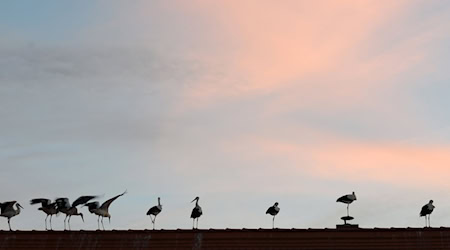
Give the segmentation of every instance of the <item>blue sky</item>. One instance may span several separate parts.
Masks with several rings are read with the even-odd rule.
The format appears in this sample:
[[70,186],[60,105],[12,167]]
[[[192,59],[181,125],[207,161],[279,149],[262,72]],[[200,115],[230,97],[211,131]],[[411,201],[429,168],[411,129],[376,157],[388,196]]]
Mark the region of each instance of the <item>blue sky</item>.
[[[145,213],[161,197],[164,209],[158,219],[158,228],[190,228],[191,200],[198,195],[205,214],[200,220],[200,228],[255,228],[271,226],[271,218],[263,212],[277,200],[281,208],[276,224],[282,228],[334,227],[345,212],[345,205],[335,203],[336,197],[355,191],[358,197],[351,210],[361,227],[423,226],[418,210],[430,199],[435,199],[434,226],[448,226],[450,202],[442,191],[448,187],[450,155],[448,98],[449,4],[444,1],[349,2],[327,1],[248,1],[200,1],[1,1],[0,7],[0,83],[0,114],[3,118],[0,127],[0,162],[4,188],[0,192],[3,200],[18,200],[26,209],[13,221],[13,227],[19,229],[43,229],[44,214],[27,204],[31,198],[64,196],[73,200],[81,195],[98,194],[101,201],[127,190],[127,194],[111,206],[112,222],[110,229],[139,229],[152,227]],[[86,215],[86,224],[74,218],[72,229],[96,229],[96,217]],[[62,229],[62,216],[54,220],[54,229]],[[6,221],[0,228],[7,229]]]

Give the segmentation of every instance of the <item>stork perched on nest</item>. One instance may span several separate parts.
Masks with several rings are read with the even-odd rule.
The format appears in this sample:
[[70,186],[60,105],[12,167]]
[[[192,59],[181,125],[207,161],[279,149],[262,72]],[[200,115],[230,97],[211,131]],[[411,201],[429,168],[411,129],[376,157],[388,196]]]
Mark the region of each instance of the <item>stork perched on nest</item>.
[[[155,229],[155,225],[156,217],[162,210],[162,206],[160,202],[160,197],[158,197],[158,205],[152,207],[148,210],[147,215],[149,215],[153,225],[153,229]],[[154,217],[153,219],[151,215],[155,216]]]
[[347,217],[349,217],[349,206],[353,201],[357,200],[355,193],[356,192],[352,192],[352,194],[348,194],[343,196],[339,198],[338,198],[336,202],[339,202],[347,204]]
[[[6,202],[0,203],[0,216],[8,218],[7,219],[10,232],[12,230],[10,224],[10,219],[15,216],[20,214],[21,211],[21,207],[23,210],[23,208],[20,204],[15,201],[10,201]],[[16,205],[16,209],[14,209],[14,205]]]
[[50,199],[40,198],[35,198],[37,199],[33,199],[30,201],[30,205],[41,204],[41,205],[42,206],[37,209],[42,211],[46,214],[45,223],[45,229],[48,230],[47,224],[47,220],[50,215],[50,230],[54,230],[52,228],[52,216],[58,214],[58,211],[56,202],[54,202],[52,203]]

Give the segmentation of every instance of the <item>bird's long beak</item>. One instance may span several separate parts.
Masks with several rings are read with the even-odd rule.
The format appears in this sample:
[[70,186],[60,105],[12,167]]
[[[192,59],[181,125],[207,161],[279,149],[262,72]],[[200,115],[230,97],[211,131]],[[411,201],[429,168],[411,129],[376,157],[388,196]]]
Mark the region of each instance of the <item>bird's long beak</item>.
[[84,219],[83,214],[80,214],[81,217],[83,222],[84,222]]
[[19,204],[16,205],[22,209],[25,209]]
[[195,198],[195,199],[191,201],[191,203],[197,200],[197,198]]
[[109,222],[110,225],[111,219],[110,218],[112,217],[109,217],[108,216]]

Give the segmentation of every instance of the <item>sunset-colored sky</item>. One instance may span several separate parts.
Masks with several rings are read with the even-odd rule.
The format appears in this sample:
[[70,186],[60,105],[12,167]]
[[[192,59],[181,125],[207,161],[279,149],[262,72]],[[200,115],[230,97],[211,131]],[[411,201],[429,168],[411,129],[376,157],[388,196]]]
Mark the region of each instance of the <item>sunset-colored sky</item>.
[[[44,214],[28,204],[31,198],[69,197],[72,201],[80,195],[101,195],[100,202],[127,189],[127,194],[111,204],[111,229],[136,229],[151,228],[150,219],[144,214],[161,197],[163,211],[157,218],[157,228],[191,228],[190,214],[194,197],[199,196],[204,213],[199,222],[199,228],[270,228],[272,220],[264,211],[278,201],[281,209],[275,224],[281,228],[333,228],[346,213],[345,205],[336,203],[338,196],[355,191],[358,199],[351,207],[351,213],[360,227],[422,227],[425,221],[418,216],[421,206],[433,199],[436,207],[431,220],[431,226],[450,226],[450,197],[446,192],[450,185],[450,2],[433,0],[391,1],[367,0],[289,1],[261,0],[175,1],[3,0],[0,5],[0,139],[1,201],[18,200],[26,209],[12,221],[13,229],[44,229]],[[97,229],[96,217],[82,207],[86,222],[72,218],[72,229]],[[53,219],[54,229],[63,229],[63,215]],[[0,229],[7,229],[6,220],[0,220]]]

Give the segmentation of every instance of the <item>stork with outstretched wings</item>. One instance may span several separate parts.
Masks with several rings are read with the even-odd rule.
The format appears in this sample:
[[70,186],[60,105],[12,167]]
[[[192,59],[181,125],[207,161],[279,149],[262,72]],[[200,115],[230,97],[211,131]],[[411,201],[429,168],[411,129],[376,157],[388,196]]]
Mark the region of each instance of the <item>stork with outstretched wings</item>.
[[[9,202],[0,203],[0,216],[5,217],[7,218],[8,222],[9,229],[10,231],[12,230],[10,224],[10,219],[15,216],[21,213],[21,207],[23,210],[23,208],[20,204],[15,201],[7,201]],[[14,205],[16,205],[16,209],[14,209]]]
[[45,223],[45,229],[48,230],[47,224],[47,220],[50,215],[50,230],[52,230],[52,216],[58,214],[58,211],[56,202],[52,202],[50,199],[42,198],[35,198],[30,201],[30,205],[41,204],[41,205],[42,206],[37,209],[42,211],[46,214]]
[[109,212],[109,208],[112,202],[114,201],[121,196],[123,196],[128,191],[126,191],[121,194],[117,195],[106,201],[100,206],[98,202],[94,202],[86,203],[85,206],[87,206],[90,212],[98,216],[98,229],[100,229],[100,216],[103,229],[104,230],[105,230],[103,222],[103,220],[106,216],[110,221],[111,216]]
[[66,231],[66,221],[68,217],[68,222],[69,230],[71,230],[70,227],[70,220],[72,216],[80,216],[84,222],[83,214],[78,212],[77,206],[85,204],[91,200],[95,198],[97,198],[97,196],[82,196],[78,198],[71,204],[71,206],[68,198],[60,198],[56,199],[57,208],[58,212],[62,212],[62,213],[66,214],[66,216],[64,220],[64,228]]

